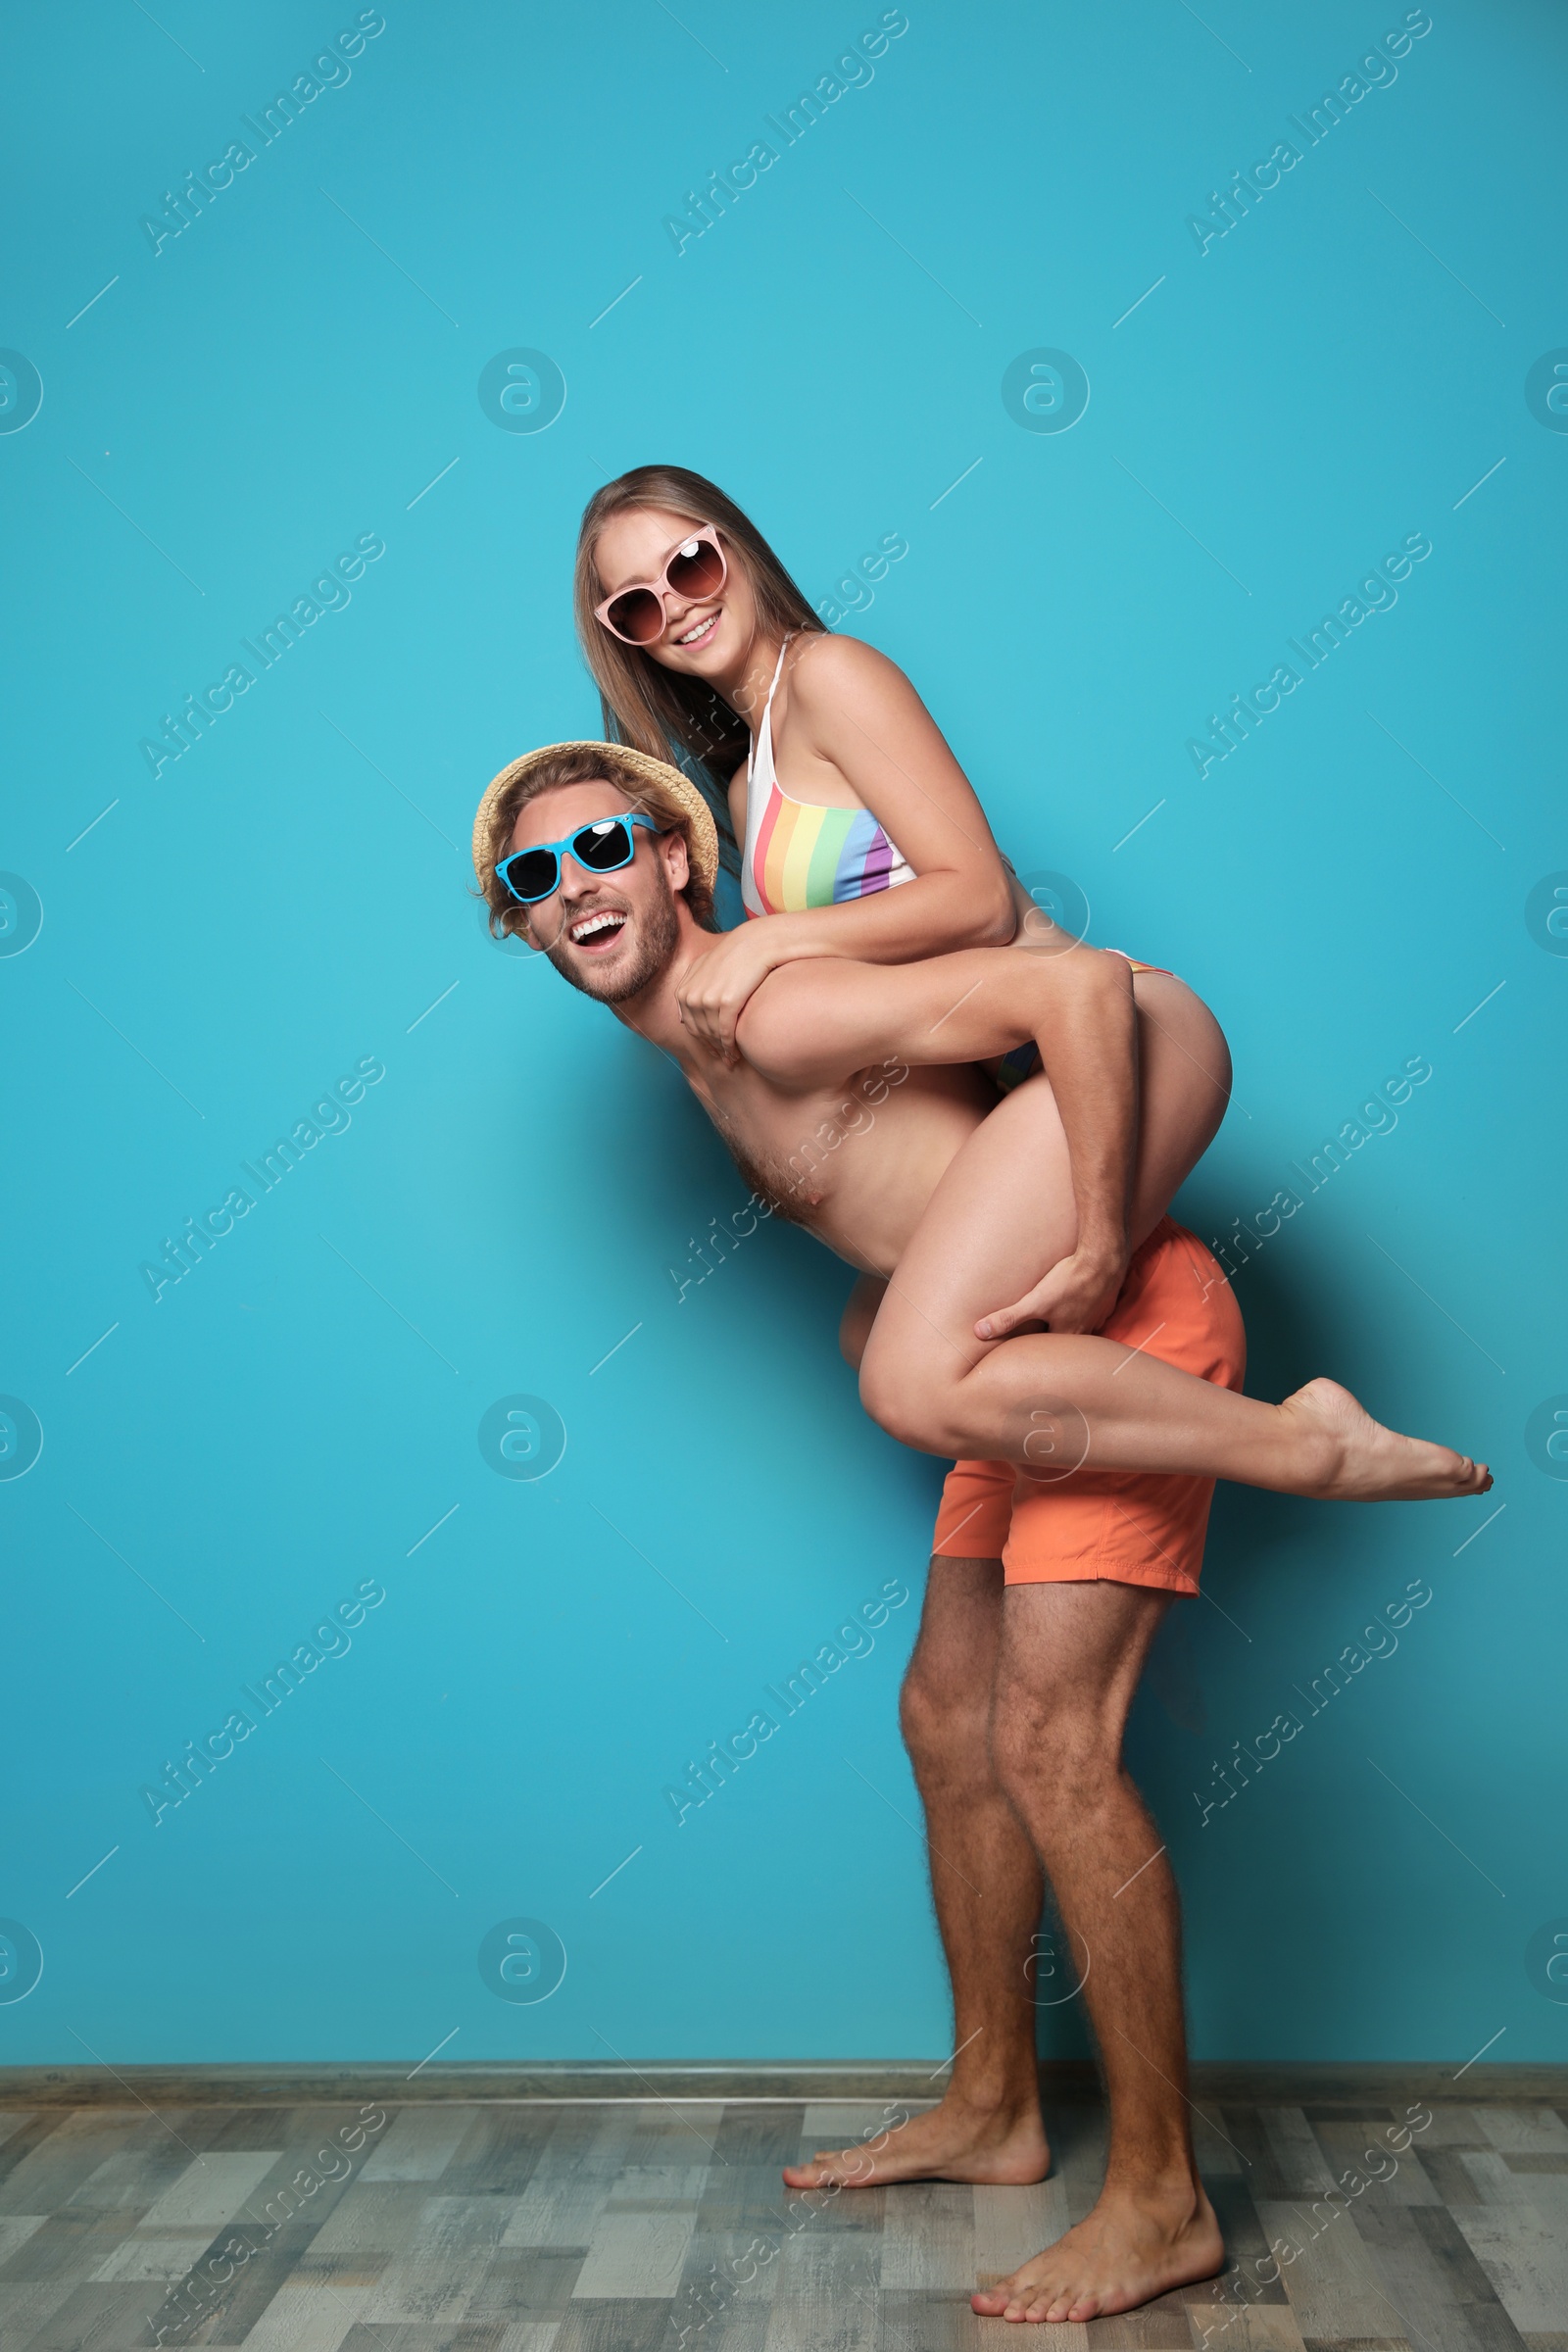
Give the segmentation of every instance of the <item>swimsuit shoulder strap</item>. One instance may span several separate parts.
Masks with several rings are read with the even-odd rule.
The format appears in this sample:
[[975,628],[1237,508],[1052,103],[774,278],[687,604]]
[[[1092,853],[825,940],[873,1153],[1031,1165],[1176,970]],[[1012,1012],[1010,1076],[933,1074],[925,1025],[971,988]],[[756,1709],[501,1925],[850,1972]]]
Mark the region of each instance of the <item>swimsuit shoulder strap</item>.
[[782,670],[782,664],[793,636],[786,636],[782,644],[770,684],[762,714],[755,735],[754,750],[749,766],[749,776],[768,787],[775,782],[771,730],[771,711]]
[[781,675],[783,660],[790,644],[793,640],[793,632],[785,637],[782,643],[770,685],[764,711],[764,718],[770,710],[778,682]]

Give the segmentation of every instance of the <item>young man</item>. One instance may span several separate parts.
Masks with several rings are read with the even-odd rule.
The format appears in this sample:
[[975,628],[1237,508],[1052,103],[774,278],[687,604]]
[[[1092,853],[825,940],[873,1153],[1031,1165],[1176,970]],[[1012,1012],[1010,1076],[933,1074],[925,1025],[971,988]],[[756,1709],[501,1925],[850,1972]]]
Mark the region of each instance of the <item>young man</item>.
[[[615,746],[568,744],[528,755],[496,777],[478,810],[473,858],[494,918],[541,947],[564,977],[675,1058],[752,1186],[885,1288],[862,1350],[861,1396],[876,1419],[909,1445],[960,1457],[945,1494],[921,1633],[905,1690],[904,1725],[927,1812],[937,1911],[954,1984],[957,2055],[947,2095],[877,2153],[832,2152],[787,2174],[793,2186],[934,2178],[1012,2183],[1041,2180],[1050,2167],[1038,2098],[1029,1969],[1048,1873],[1100,2044],[1112,2116],[1105,2184],[1093,2215],[974,2306],[986,2315],[1079,2321],[1122,2310],[1219,2269],[1224,2246],[1193,2160],[1187,2106],[1176,1891],[1158,1838],[1120,1761],[1124,1721],[1152,1638],[1173,1593],[1195,1592],[1213,1477],[1359,1500],[1475,1494],[1491,1483],[1484,1466],[1378,1427],[1344,1391],[1317,1381],[1277,1408],[1243,1396],[1241,1318],[1214,1262],[1163,1211],[1218,1121],[1180,1064],[1216,1050],[1175,998],[1144,1022],[1125,960],[1091,950],[984,949],[899,967],[804,960],[769,973],[741,1014],[732,1061],[697,1046],[680,1025],[675,984],[706,947],[716,848],[707,804],[677,770]],[[1034,1042],[1045,1068],[1002,1101],[974,1064]],[[853,1353],[872,1310],[864,1292],[845,1320]]]

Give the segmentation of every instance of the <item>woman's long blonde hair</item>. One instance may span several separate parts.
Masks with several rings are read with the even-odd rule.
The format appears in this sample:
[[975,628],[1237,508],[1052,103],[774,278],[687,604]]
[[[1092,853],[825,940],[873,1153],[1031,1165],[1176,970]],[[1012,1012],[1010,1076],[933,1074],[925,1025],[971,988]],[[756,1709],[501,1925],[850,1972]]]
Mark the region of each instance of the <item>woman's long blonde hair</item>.
[[725,863],[734,869],[735,856],[727,803],[728,780],[747,753],[748,721],[701,680],[663,667],[641,649],[624,643],[602,626],[594,611],[607,592],[594,560],[598,535],[612,516],[632,510],[657,509],[720,531],[730,563],[744,565],[763,627],[779,635],[825,630],[794,579],[748,516],[712,482],[680,466],[645,465],[600,487],[583,511],[574,572],[574,615],[582,652],[600,692],[606,738],[671,761],[692,775],[713,807]]

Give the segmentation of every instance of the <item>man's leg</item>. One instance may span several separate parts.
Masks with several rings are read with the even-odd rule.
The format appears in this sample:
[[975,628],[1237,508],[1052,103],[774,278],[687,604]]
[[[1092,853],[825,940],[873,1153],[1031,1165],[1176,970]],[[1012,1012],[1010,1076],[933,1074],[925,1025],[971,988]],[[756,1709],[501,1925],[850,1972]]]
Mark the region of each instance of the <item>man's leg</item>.
[[938,2105],[892,2132],[882,2144],[818,2153],[810,2163],[785,2170],[790,2186],[869,2185],[924,2178],[1013,2184],[1043,2180],[1050,2164],[1039,2102],[1032,1989],[1025,1973],[1043,1903],[1041,1872],[1030,1838],[1002,1789],[990,1752],[992,1701],[1003,1614],[1002,1562],[938,1556],[932,1559],[919,1635],[903,1689],[902,1723],[925,1810],[934,1904],[953,1986],[956,2059],[947,2092]]
[[1083,1994],[1097,2034],[1111,2111],[1105,2183],[1092,2215],[995,2289],[974,2295],[973,2308],[984,2316],[1080,2321],[1124,2310],[1221,2268],[1224,2244],[1196,2169],[1190,2134],[1180,1971],[1180,1921],[1174,1881],[1156,1831],[1121,1760],[1125,1720],[1149,1648],[1171,1595],[1128,1583],[1042,1583],[1010,1585],[1005,1593],[993,1738],[999,1776],[1044,1862],[1078,1965],[1089,1967]]

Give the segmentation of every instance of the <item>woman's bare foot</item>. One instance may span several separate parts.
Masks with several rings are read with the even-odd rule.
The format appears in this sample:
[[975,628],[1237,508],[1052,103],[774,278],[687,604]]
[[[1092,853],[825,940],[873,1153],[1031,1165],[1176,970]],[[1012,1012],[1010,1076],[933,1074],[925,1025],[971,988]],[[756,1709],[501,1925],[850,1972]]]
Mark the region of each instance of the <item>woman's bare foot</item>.
[[863,2144],[818,2153],[808,2163],[783,2168],[783,2180],[794,2189],[819,2188],[835,2182],[846,2187],[881,2186],[893,2182],[931,2179],[981,2184],[1024,2185],[1045,2180],[1051,2160],[1038,2105],[1014,2109],[980,2108],[948,2095],[936,2106]]
[[1441,1445],[1400,1435],[1376,1422],[1347,1389],[1320,1377],[1286,1398],[1278,1409],[1301,1440],[1308,1483],[1295,1490],[1321,1498],[1350,1500],[1436,1499],[1480,1494],[1493,1485],[1490,1469]]
[[977,2314],[1016,2322],[1080,2322],[1130,2310],[1179,2286],[1211,2277],[1222,2268],[1226,2253],[1214,2213],[1200,2187],[1187,2184],[1167,2195],[1107,2186],[1087,2219],[993,2288],[975,2292],[970,2305]]

